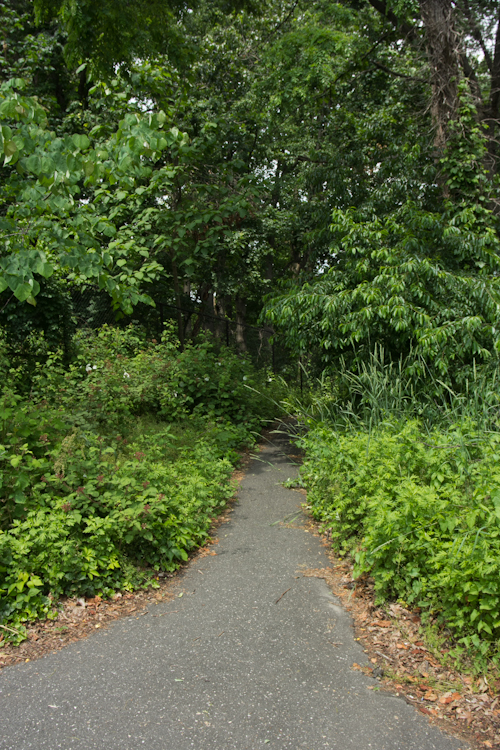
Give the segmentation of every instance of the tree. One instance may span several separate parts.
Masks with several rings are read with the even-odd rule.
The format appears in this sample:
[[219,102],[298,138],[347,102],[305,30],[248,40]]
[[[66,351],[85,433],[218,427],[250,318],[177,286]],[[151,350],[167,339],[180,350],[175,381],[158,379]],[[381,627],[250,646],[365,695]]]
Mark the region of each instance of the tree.
[[35,99],[22,95],[23,79],[14,79],[0,86],[0,150],[4,153],[0,199],[0,227],[4,247],[0,261],[0,291],[10,288],[16,299],[34,304],[40,286],[36,276],[47,278],[58,268],[78,277],[96,280],[112,297],[116,305],[128,310],[143,297],[138,286],[145,277],[153,278],[159,269],[139,237],[123,226],[118,232],[109,212],[108,197],[110,192],[122,199],[141,182],[151,177],[153,164],[164,149],[175,142],[187,145],[187,138],[175,128],[162,130],[167,118],[163,112],[142,117],[130,114],[122,120],[117,131],[105,139],[92,143],[90,136],[77,133],[60,137],[50,130],[44,110]]
[[474,360],[488,360],[500,347],[498,324],[500,295],[500,244],[496,232],[484,225],[471,207],[458,213],[451,207],[444,215],[423,211],[408,202],[400,210],[385,218],[364,219],[357,211],[335,213],[333,228],[336,238],[337,264],[311,283],[272,298],[268,305],[269,318],[283,330],[296,351],[311,351],[310,339],[319,345],[323,364],[330,365],[343,356],[353,363],[367,359],[376,347],[382,346],[390,359],[411,358],[411,366],[420,370],[424,366],[438,375],[460,380]]
[[402,42],[418,51],[424,47],[431,93],[430,100],[434,126],[434,140],[437,160],[441,157],[446,147],[459,113],[459,81],[465,81],[474,102],[478,121],[484,125],[484,137],[487,144],[487,167],[492,181],[499,171],[499,156],[497,132],[500,125],[500,11],[495,0],[419,0],[418,5],[408,2],[392,2],[384,3],[379,0],[366,0],[382,17]]
[[[313,273],[286,285],[267,302],[268,318],[282,330],[297,351],[311,351],[311,341],[318,343],[322,362],[330,365],[341,356],[360,361],[381,342],[391,357],[413,354],[415,360],[450,376],[459,361],[462,367],[477,359],[488,359],[498,348],[498,226],[495,214],[496,179],[491,168],[492,145],[474,87],[473,62],[483,91],[492,85],[484,66],[470,58],[475,44],[465,35],[465,17],[454,11],[450,21],[448,3],[435,1],[414,6],[400,4],[393,6],[370,1],[383,21],[379,29],[372,18],[374,41],[369,47],[365,28],[342,58],[359,106],[356,135],[349,151],[343,143],[337,152],[342,159],[355,154],[361,169],[348,173],[341,184],[350,186],[344,204],[337,195],[329,252]],[[352,108],[348,97],[343,97],[330,121],[336,124]],[[359,80],[375,81],[374,69],[380,72],[375,96],[368,96]],[[433,125],[423,116],[427,99],[431,101]],[[404,85],[403,106],[397,107],[398,82]],[[491,7],[482,4],[482,22],[485,27]],[[368,158],[371,135],[376,137],[372,148],[377,157]],[[335,79],[334,97],[342,87],[343,79]],[[404,128],[399,131],[392,118],[398,118]],[[377,94],[384,106],[376,108]]]

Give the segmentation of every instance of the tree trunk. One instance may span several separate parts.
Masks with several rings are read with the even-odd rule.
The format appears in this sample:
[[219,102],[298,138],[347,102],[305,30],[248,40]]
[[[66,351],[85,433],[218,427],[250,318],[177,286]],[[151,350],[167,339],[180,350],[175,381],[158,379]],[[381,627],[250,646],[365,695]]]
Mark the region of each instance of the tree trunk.
[[79,73],[78,80],[78,97],[83,109],[86,110],[88,109],[88,100],[90,85],[87,79],[86,69],[84,69]]
[[458,87],[460,72],[460,58],[459,39],[454,26],[451,0],[420,0],[420,6],[422,18],[425,27],[427,51],[431,72],[432,97],[431,104],[431,112],[435,129],[434,142],[438,158],[441,154],[447,143],[449,132],[449,123],[456,118],[458,106]]
[[210,333],[215,334],[216,330],[215,307],[215,300],[213,290],[207,293],[205,304],[206,312],[205,316],[204,329],[209,331]]
[[489,147],[488,152],[489,160],[488,167],[493,178],[498,170],[498,148],[497,137],[500,115],[500,10],[499,8],[496,33],[494,53],[491,63],[491,84],[489,105],[486,119],[485,120],[488,125],[488,131]]
[[177,265],[173,253],[171,253],[172,273],[174,284],[174,290],[176,303],[177,313],[178,334],[181,352],[184,347],[184,324],[181,306],[182,299],[181,294],[178,276]]
[[241,297],[237,296],[235,301],[236,315],[236,343],[240,352],[246,352],[247,348],[245,334],[245,325],[246,303]]
[[216,337],[222,340],[226,341],[226,332],[227,326],[226,324],[227,314],[226,304],[227,300],[227,295],[220,294],[216,294],[215,299],[215,314],[217,317],[215,328],[215,333]]

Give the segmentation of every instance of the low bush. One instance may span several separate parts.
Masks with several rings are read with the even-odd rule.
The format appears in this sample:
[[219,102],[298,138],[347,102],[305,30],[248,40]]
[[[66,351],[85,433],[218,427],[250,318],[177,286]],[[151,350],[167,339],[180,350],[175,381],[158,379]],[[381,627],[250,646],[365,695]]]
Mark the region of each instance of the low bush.
[[150,578],[154,570],[171,571],[188,558],[189,553],[206,541],[212,518],[227,502],[233,491],[229,479],[233,466],[202,434],[190,449],[182,448],[171,461],[173,438],[169,428],[163,428],[128,444],[126,440],[104,441],[93,434],[75,431],[63,440],[54,463],[48,467],[31,488],[31,496],[22,518],[15,519],[7,530],[0,532],[0,618],[18,628],[23,621],[48,614],[61,595],[108,596],[118,589],[133,589]]
[[80,332],[74,341],[75,359],[68,367],[61,352],[50,352],[26,373],[0,360],[6,376],[0,396],[0,621],[9,622],[8,638],[23,639],[23,621],[50,615],[60,595],[108,595],[117,589],[131,589],[150,581],[155,570],[173,570],[207,539],[211,520],[233,492],[229,478],[240,448],[254,441],[256,433],[275,411],[279,385],[256,373],[247,359],[208,340],[186,347],[181,354],[174,336],[167,330],[161,341],[148,341],[137,328],[117,329],[106,327],[97,332]]
[[300,403],[291,399],[289,405],[309,429],[302,440],[307,455],[301,474],[313,515],[328,529],[336,552],[354,557],[354,575],[372,574],[379,602],[394,598],[423,610],[424,618],[452,631],[457,654],[463,648],[483,663],[486,658],[500,659],[500,488],[499,361],[492,357],[488,365],[459,374],[460,390],[455,392],[448,383],[432,378],[423,365],[413,357],[392,362],[381,347],[376,347],[370,359],[352,371],[342,364],[336,371],[324,372],[316,390]]
[[105,326],[96,334],[88,332],[81,334],[77,340],[80,355],[68,369],[64,366],[60,355],[55,354],[45,363],[41,364],[32,378],[31,396],[34,401],[47,400],[73,419],[74,424],[81,426],[90,425],[109,432],[128,428],[138,415],[153,414],[167,421],[180,421],[193,414],[234,423],[245,423],[250,429],[259,429],[263,422],[270,418],[281,395],[280,383],[255,370],[248,359],[210,340],[188,345],[180,352],[175,338],[168,329],[160,342],[144,340],[135,328],[115,329]]
[[483,655],[496,656],[500,632],[500,433],[483,433],[471,422],[451,425],[446,429],[425,429],[417,419],[405,423],[381,424],[370,431],[361,429],[339,432],[326,425],[316,425],[303,440],[307,455],[301,474],[313,515],[331,532],[334,546],[342,553],[350,552],[355,558],[354,577],[368,572],[373,576],[379,600],[394,598],[420,608],[453,630],[460,644]]

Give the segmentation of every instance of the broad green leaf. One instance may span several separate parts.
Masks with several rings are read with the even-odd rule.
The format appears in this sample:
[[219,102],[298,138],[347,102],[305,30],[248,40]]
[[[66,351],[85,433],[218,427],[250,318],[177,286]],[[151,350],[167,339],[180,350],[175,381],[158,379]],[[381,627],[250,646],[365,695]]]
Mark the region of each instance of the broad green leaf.
[[37,175],[41,173],[41,160],[38,155],[32,154],[25,161],[26,168],[30,171]]
[[4,153],[7,157],[11,157],[15,154],[18,149],[16,144],[13,140],[9,140],[4,142]]
[[72,134],[72,140],[75,146],[81,150],[84,150],[90,147],[90,140],[87,135],[83,134]]
[[17,299],[21,302],[28,300],[32,295],[33,290],[31,285],[27,283],[18,284],[14,290],[14,294]]
[[40,261],[36,268],[36,272],[45,278],[49,278],[53,274],[54,270],[53,266],[49,263]]

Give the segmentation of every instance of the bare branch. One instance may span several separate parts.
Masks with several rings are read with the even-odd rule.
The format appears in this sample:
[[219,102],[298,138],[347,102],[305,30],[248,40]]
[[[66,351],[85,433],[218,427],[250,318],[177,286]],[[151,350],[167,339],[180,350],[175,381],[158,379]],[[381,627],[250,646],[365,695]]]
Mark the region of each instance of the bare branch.
[[458,0],[457,5],[461,6],[465,17],[469,23],[469,30],[472,37],[479,43],[489,70],[492,74],[493,66],[493,61],[490,53],[486,45],[480,29],[473,15],[469,4],[469,0]]
[[394,76],[413,81],[421,83],[427,83],[424,79],[417,78],[397,72],[378,62],[374,60],[369,61],[377,68],[385,72]]

